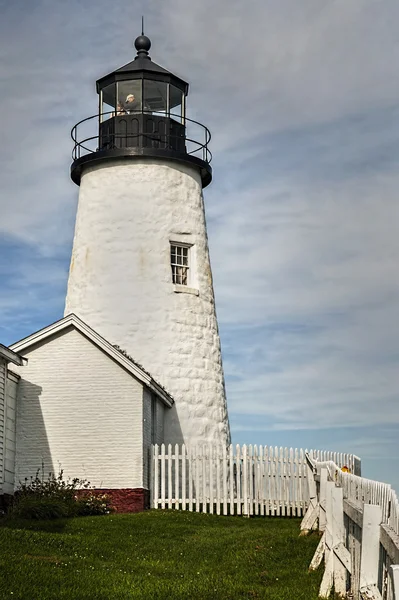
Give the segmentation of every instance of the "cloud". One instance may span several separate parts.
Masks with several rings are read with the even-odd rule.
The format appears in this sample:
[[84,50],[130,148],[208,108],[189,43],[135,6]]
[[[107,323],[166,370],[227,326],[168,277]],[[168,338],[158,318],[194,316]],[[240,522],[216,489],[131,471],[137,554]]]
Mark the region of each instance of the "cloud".
[[[190,82],[189,116],[206,124],[212,131],[214,182],[205,192],[210,245],[233,431],[239,440],[244,431],[256,438],[260,431],[306,445],[305,435],[321,444],[326,437],[364,450],[368,438],[373,448],[370,458],[384,452],[384,423],[398,429],[399,285],[397,275],[399,206],[397,201],[399,141],[398,114],[399,80],[396,73],[399,51],[397,32],[399,4],[394,0],[370,0],[347,2],[343,0],[274,0],[189,3],[177,0],[106,4],[39,0],[32,4],[11,2],[3,7],[0,29],[0,110],[4,123],[0,153],[2,192],[0,200],[0,333],[8,344],[62,315],[78,190],[68,179],[72,145],[68,132],[77,121],[97,112],[95,80],[133,58],[132,40],[139,31],[141,13],[146,15],[146,31],[153,41],[152,58]],[[394,433],[390,438],[389,454],[399,454]],[[342,429],[348,434],[346,439],[336,433]],[[368,429],[378,424],[373,437]]]

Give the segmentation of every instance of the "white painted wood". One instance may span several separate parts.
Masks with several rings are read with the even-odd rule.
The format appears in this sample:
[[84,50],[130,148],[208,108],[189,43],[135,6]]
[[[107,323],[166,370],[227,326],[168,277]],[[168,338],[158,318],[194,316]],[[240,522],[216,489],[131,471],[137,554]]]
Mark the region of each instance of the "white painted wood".
[[325,532],[324,532],[320,540],[313,557],[310,565],[309,570],[315,570],[318,568],[322,561],[324,556],[325,548]]
[[241,491],[241,470],[242,466],[241,459],[241,449],[239,445],[236,445],[236,499],[237,515],[241,515],[242,498]]
[[230,511],[230,515],[235,515],[234,490],[234,454],[233,447],[230,443],[229,450],[229,481]]
[[328,470],[322,466],[320,474],[320,485],[319,508],[319,530],[324,532],[326,524],[326,487],[328,475]]
[[174,502],[174,508],[179,509],[180,489],[179,490],[181,480],[180,476],[179,461],[179,445],[175,443],[174,450],[174,477],[175,481]]
[[200,511],[201,495],[201,487],[200,485],[201,481],[200,477],[201,459],[201,447],[196,445],[195,454],[195,509],[196,513]]
[[331,593],[333,585],[333,556],[334,555],[330,554],[327,559],[325,566],[325,568],[322,579],[319,592],[319,597],[322,599],[326,599],[330,598]]
[[202,512],[207,513],[207,485],[208,481],[207,474],[207,465],[208,459],[207,455],[208,451],[208,448],[205,444],[202,448],[203,455],[202,460]]
[[360,588],[377,585],[378,581],[379,551],[380,537],[380,527],[382,515],[381,506],[365,504],[363,510],[362,541],[360,571]]
[[345,555],[345,561],[347,561],[347,556],[343,550],[346,541],[345,537],[343,504],[343,491],[341,487],[335,486],[331,488],[332,514],[332,542],[334,557],[334,562],[333,566],[334,572],[334,589],[337,594],[342,596],[346,594],[346,578],[347,570],[344,562],[341,561],[341,556]]
[[220,515],[221,503],[222,502],[221,497],[221,463],[220,450],[220,446],[217,446],[216,449],[216,511],[217,515]]
[[159,490],[159,447],[157,443],[153,448],[153,466],[154,464],[153,473],[153,478],[151,487],[153,490],[153,505],[152,503],[153,508],[158,508]]
[[247,447],[245,444],[242,449],[243,474],[243,516],[249,516],[248,495],[248,462]]
[[215,489],[214,474],[214,448],[212,445],[209,450],[209,496],[210,514],[214,514],[214,493]]
[[186,478],[187,468],[186,447],[184,443],[181,448],[182,466],[182,510],[186,510],[186,505],[187,485]]
[[165,493],[166,479],[165,450],[165,444],[162,444],[161,447],[161,508],[165,510]]
[[173,458],[172,451],[172,445],[168,443],[168,453],[167,457],[168,473],[168,482],[167,503],[167,508],[170,509],[173,507],[172,502],[173,495],[172,490],[172,462]]
[[228,514],[228,492],[227,494],[228,487],[227,472],[228,474],[227,465],[227,452],[225,444],[222,448],[223,470],[223,514],[226,515]]
[[393,598],[393,600],[399,600],[399,565],[391,565],[390,570],[390,574],[392,582]]
[[188,480],[189,486],[189,511],[192,512],[193,510],[193,483],[194,479],[193,466],[193,448],[189,448],[188,453],[188,472],[189,482]]

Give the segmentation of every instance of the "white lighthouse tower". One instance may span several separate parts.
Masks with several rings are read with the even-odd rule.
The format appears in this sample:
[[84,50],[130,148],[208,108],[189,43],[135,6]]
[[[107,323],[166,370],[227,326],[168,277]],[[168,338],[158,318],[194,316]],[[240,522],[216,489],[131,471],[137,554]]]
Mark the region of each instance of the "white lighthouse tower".
[[71,178],[79,187],[79,199],[65,310],[65,315],[74,313],[113,344],[118,345],[147,369],[174,396],[175,404],[165,417],[165,443],[212,443],[228,444],[230,438],[220,344],[209,255],[202,190],[212,181],[208,144],[210,135],[206,127],[186,117],[187,83],[153,62],[148,53],[152,42],[142,34],[135,41],[137,55],[133,61],[97,81],[100,114],[88,118],[73,128],[75,144]]

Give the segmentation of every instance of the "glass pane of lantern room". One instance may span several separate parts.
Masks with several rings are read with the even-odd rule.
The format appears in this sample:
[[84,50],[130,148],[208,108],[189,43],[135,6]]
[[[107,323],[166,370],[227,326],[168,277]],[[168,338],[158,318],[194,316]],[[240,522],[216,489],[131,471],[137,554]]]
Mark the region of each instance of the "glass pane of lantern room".
[[165,82],[146,80],[144,80],[144,95],[143,106],[144,110],[161,116],[165,116],[167,109],[167,85]]
[[111,84],[102,90],[102,98],[101,111],[102,121],[106,120],[113,116],[114,116],[116,95],[115,90],[115,84]]
[[177,121],[181,122],[184,116],[182,113],[182,109],[183,103],[182,105],[183,92],[175,86],[170,85],[170,117]]
[[142,113],[142,79],[132,80],[118,82],[117,93],[117,115],[127,114]]

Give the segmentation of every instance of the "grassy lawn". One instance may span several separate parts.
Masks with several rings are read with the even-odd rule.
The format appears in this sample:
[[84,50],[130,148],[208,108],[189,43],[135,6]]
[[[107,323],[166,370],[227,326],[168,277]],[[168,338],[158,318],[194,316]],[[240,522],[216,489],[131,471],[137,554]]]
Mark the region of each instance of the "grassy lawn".
[[316,600],[322,572],[308,574],[307,570],[318,541],[318,536],[298,537],[300,519],[223,517],[183,512],[149,511],[141,514],[86,517],[54,521],[0,521],[0,598],[18,600],[123,600],[131,599],[206,600],[220,599]]

